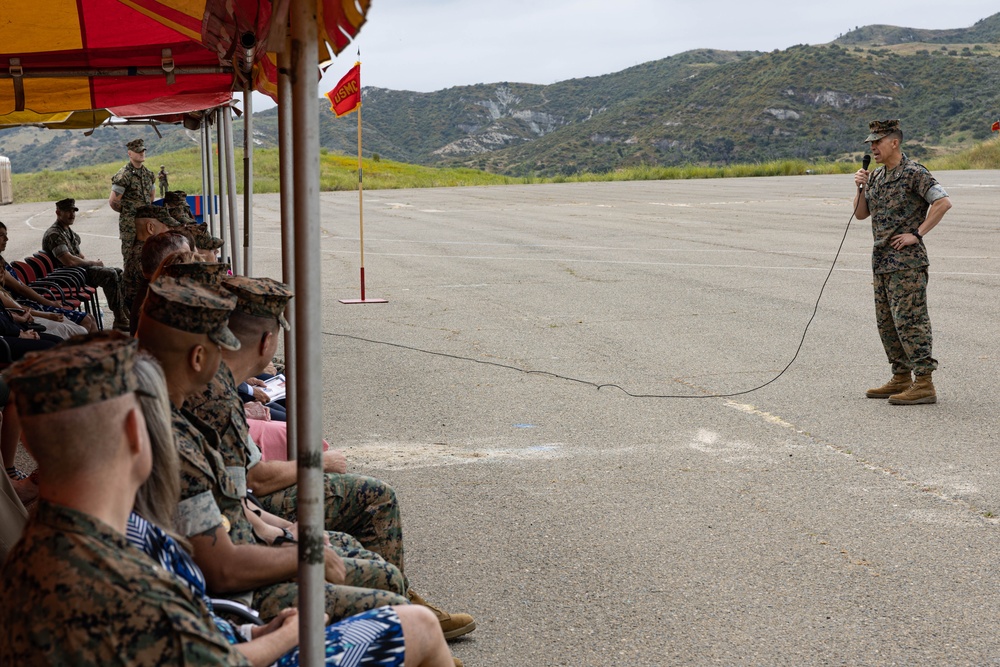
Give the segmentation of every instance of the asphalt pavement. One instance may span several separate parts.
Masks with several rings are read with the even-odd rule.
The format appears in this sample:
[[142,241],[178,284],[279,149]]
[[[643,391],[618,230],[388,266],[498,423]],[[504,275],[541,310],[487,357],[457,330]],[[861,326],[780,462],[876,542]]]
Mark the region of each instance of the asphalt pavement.
[[[366,296],[388,299],[386,304],[341,305],[359,294],[358,193],[322,193],[323,331],[324,431],[329,441],[346,450],[353,469],[392,483],[402,501],[409,581],[430,601],[475,615],[479,629],[451,646],[467,665],[1000,665],[994,625],[1000,609],[995,573],[1000,511],[996,449],[1000,256],[1000,171],[939,172],[955,207],[925,239],[931,259],[929,302],[939,368],[937,405],[895,406],[863,396],[890,376],[873,321],[869,221],[851,222],[851,176],[563,184],[365,192]],[[81,202],[76,224],[85,253],[119,261],[115,217],[104,201]],[[51,203],[0,206],[11,236],[8,260],[32,252],[53,219]],[[255,274],[281,277],[277,195],[256,196]],[[846,229],[846,240],[795,362],[781,374],[796,353]]]

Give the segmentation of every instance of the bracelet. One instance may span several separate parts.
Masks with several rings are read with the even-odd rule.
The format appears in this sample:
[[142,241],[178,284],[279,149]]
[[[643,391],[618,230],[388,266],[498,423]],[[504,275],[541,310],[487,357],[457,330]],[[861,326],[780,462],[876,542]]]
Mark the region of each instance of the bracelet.
[[919,232],[918,230],[912,233],[914,236],[918,238],[918,240],[922,240],[924,238],[923,237]]

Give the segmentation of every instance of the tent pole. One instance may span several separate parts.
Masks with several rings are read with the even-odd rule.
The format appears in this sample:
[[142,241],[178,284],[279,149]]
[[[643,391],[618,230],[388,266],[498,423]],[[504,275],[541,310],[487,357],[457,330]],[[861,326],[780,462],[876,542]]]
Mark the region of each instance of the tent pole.
[[224,240],[223,260],[228,254],[235,274],[236,263],[234,256],[237,247],[234,238],[227,236],[229,217],[229,212],[225,204],[228,194],[228,153],[229,147],[226,137],[225,129],[226,125],[226,113],[221,107],[217,109],[217,124],[216,128],[218,149],[218,197],[220,205],[218,211],[220,232],[218,236]]
[[317,1],[313,0],[292,0],[289,13],[292,33],[292,73],[294,170],[295,282],[297,288],[295,333],[298,358],[304,361],[296,366],[295,388],[298,408],[297,430],[298,456],[299,585],[301,666],[320,667],[324,662],[324,634],[323,629],[325,598],[324,576],[322,438],[323,411],[322,394],[322,328],[319,172],[319,122]]
[[[286,44],[285,49],[278,53],[278,115],[280,198],[282,254],[282,279],[294,292],[295,288],[294,221],[292,127],[292,93],[289,71],[291,66],[290,47]],[[296,421],[297,417],[297,403],[293,383],[286,386],[287,425],[287,460],[295,460],[297,456]],[[292,331],[284,331],[284,346],[286,366],[285,378],[297,378],[296,368],[298,361],[296,353],[295,338]],[[286,319],[293,324],[297,321],[295,313],[295,299],[291,299],[286,309]]]
[[254,178],[253,165],[253,121],[252,88],[249,78],[244,88],[244,173],[244,207],[243,246],[244,252],[243,261],[244,275],[253,276],[253,182]]
[[201,192],[203,200],[207,192],[209,178],[208,171],[208,157],[207,157],[209,142],[209,113],[203,113],[201,124],[201,160],[202,182]]
[[227,155],[226,168],[226,174],[228,189],[227,201],[230,239],[232,243],[230,247],[232,254],[232,270],[235,275],[243,275],[238,231],[239,219],[239,213],[237,203],[237,194],[235,159],[235,147],[232,127],[233,123],[231,109],[226,107],[223,114],[225,121],[224,126]]
[[[214,233],[217,228],[216,223],[216,211],[213,205],[215,197],[214,186],[214,180],[215,176],[214,171],[212,137],[211,130],[207,129],[206,133],[207,177],[207,187],[203,197],[203,218],[208,221],[209,229]],[[209,118],[214,122],[218,122],[217,115],[217,110],[213,109],[209,114]]]

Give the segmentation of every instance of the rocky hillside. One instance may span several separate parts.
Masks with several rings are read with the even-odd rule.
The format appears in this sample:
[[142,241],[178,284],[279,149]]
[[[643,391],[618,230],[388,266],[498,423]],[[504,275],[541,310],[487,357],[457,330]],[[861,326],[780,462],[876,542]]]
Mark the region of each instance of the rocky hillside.
[[[954,151],[990,137],[990,125],[1000,114],[1000,17],[999,13],[964,29],[923,30],[889,26],[862,26],[823,46],[801,45],[772,53],[696,50],[602,76],[569,80],[546,86],[511,82],[456,87],[427,94],[367,87],[363,90],[364,152],[419,164],[465,165],[515,175],[603,171],[636,164],[676,165],[765,161],[779,158],[856,159],[870,118],[900,117],[907,133],[907,152],[917,156]],[[11,157],[16,172],[57,169],[124,158],[124,137],[145,136],[150,147],[150,166],[157,165],[155,154],[196,142],[198,136],[181,128],[161,127],[162,139],[150,127],[101,128],[92,134],[24,128],[0,130],[0,153]],[[355,152],[356,117],[334,118],[321,100],[321,144],[330,151]],[[274,109],[254,115],[257,145],[275,146],[277,115]]]

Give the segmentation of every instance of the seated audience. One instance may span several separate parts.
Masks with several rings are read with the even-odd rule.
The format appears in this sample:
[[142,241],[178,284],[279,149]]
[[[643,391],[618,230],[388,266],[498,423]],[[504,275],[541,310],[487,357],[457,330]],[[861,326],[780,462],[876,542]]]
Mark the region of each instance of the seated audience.
[[[17,276],[13,266],[0,255],[0,265],[3,269],[0,273],[0,286],[12,293],[25,305],[32,309],[50,313],[60,314],[74,323],[83,326],[89,333],[97,330],[97,324],[92,316],[84,312],[54,301],[39,294],[29,286],[22,283]],[[0,221],[0,253],[5,252],[8,241],[8,231],[6,225]]]
[[[164,378],[157,361],[142,353],[134,365],[138,391],[151,444],[153,472],[137,493],[135,510],[129,519],[128,540],[189,586],[193,594],[204,602],[220,631],[252,664],[264,667],[275,663],[280,667],[291,667],[299,665],[297,649],[298,625],[295,608],[282,610],[268,625],[240,628],[215,615],[210,600],[206,597],[204,576],[183,546],[186,541],[173,533],[173,515],[169,508],[176,507],[180,497],[179,464],[171,430],[171,411]],[[407,665],[449,666],[453,663],[434,615],[428,609],[413,605],[376,608],[326,627],[325,650],[326,664],[332,667],[355,665],[389,666],[402,665],[405,657]]]
[[[172,424],[181,461],[181,501],[176,512],[178,532],[191,542],[193,558],[205,574],[208,589],[215,595],[226,595],[243,602],[250,601],[266,620],[275,617],[282,609],[294,605],[298,587],[291,579],[297,571],[296,549],[282,546],[296,541],[295,525],[246,505],[246,481],[241,469],[228,469],[216,449],[218,436],[213,429],[182,407],[187,397],[203,390],[219,369],[221,350],[239,348],[239,342],[225,325],[237,299],[185,278],[158,277],[150,285],[136,332],[142,346],[157,358],[165,372],[172,409]],[[327,584],[325,588],[327,612],[333,621],[384,605],[407,604],[406,598],[392,591],[405,589],[400,572],[368,552],[346,558],[320,542],[316,545],[323,554]]]
[[[252,488],[263,509],[289,521],[295,521],[297,514],[297,467],[294,461],[262,461],[261,451],[248,434],[249,427],[236,390],[238,380],[255,376],[269,364],[277,348],[279,330],[290,327],[282,314],[292,294],[287,285],[271,279],[231,276],[223,279],[223,286],[237,296],[236,308],[230,316],[228,326],[241,344],[234,349],[224,349],[218,371],[205,390],[189,397],[186,404],[191,411],[212,427],[219,438],[218,450],[228,468],[244,470],[246,487]],[[326,529],[347,534],[403,572],[404,553],[399,505],[393,489],[378,479],[344,473],[346,468],[342,453],[328,450],[323,456],[324,468]],[[450,639],[469,633],[477,627],[474,619],[467,614],[450,614],[428,603],[406,584],[406,591],[411,602],[428,606],[437,614],[446,638]]]
[[26,447],[39,463],[40,499],[21,540],[9,554],[0,578],[4,598],[0,610],[0,660],[6,665],[149,665],[155,664],[248,665],[247,660],[220,636],[204,604],[184,585],[127,542],[125,534],[136,491],[151,472],[150,442],[138,400],[132,368],[136,344],[110,331],[88,340],[78,338],[12,366],[6,373],[21,420]]

